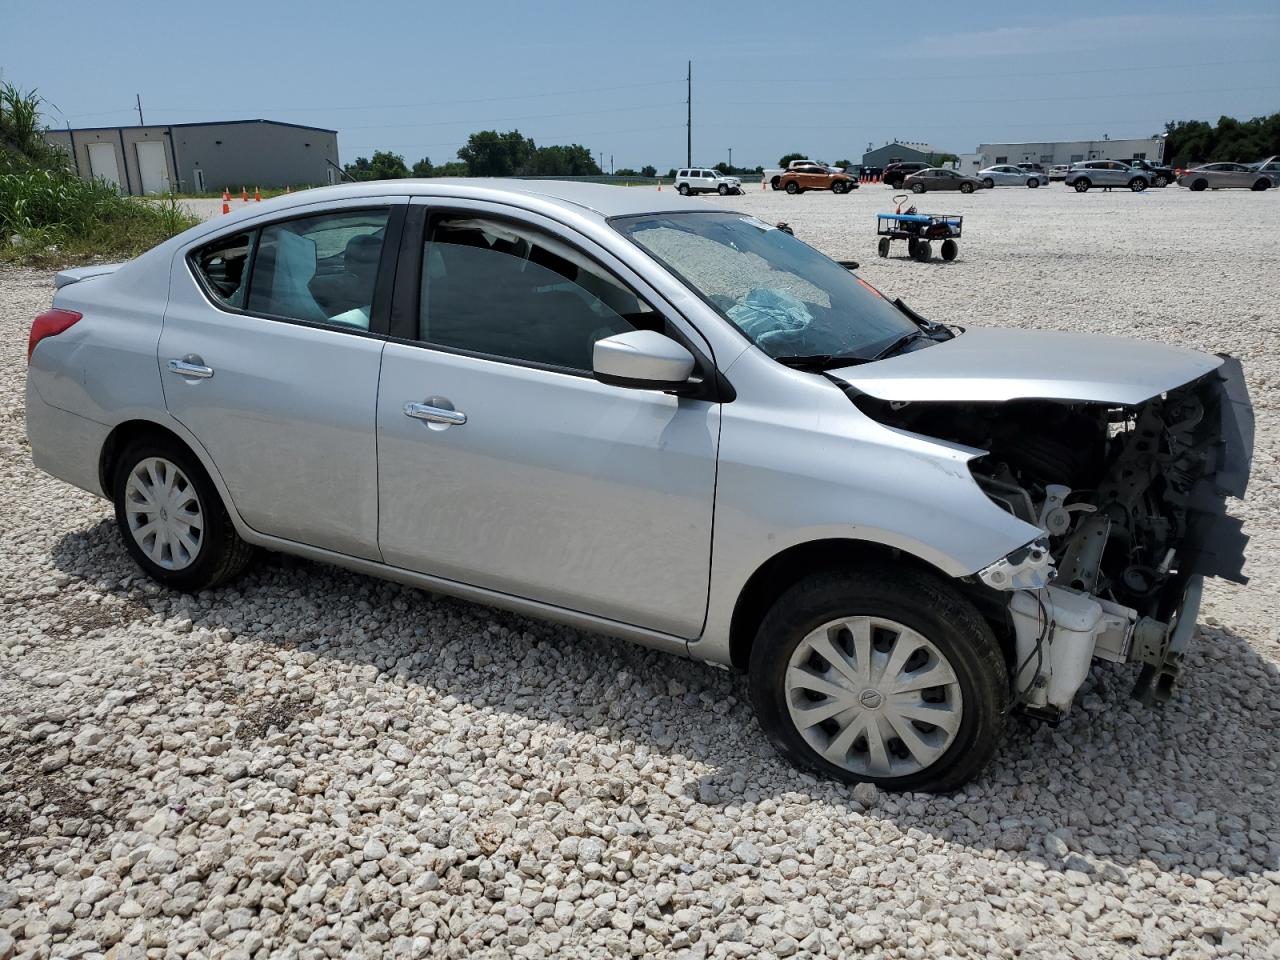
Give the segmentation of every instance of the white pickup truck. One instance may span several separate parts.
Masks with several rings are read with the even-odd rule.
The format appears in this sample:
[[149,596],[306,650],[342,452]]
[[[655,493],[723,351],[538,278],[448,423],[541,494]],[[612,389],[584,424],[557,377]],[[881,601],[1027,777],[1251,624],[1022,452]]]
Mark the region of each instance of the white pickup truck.
[[802,166],[815,165],[822,166],[829,170],[837,172],[843,172],[844,168],[830,166],[818,161],[801,159],[791,161],[786,168],[764,168],[763,173],[763,178],[774,191],[780,189],[779,178],[789,170]]

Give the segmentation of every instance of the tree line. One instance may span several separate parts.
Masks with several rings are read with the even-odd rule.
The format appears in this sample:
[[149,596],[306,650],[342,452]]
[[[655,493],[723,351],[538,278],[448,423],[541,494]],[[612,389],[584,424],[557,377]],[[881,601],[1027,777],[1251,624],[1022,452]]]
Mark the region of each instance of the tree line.
[[1222,115],[1215,126],[1203,121],[1177,121],[1166,124],[1165,162],[1180,168],[1200,163],[1217,161],[1251,163],[1280,154],[1280,112],[1263,117],[1256,117],[1243,121]]

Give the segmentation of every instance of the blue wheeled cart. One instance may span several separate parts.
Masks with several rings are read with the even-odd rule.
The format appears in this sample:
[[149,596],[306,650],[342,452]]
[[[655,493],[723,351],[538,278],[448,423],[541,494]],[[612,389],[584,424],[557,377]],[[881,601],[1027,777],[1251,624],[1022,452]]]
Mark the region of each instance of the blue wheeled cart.
[[879,214],[877,219],[878,253],[881,258],[889,257],[891,240],[907,240],[909,256],[921,262],[928,262],[932,256],[932,241],[941,241],[940,254],[943,260],[949,262],[955,259],[958,253],[958,240],[962,233],[963,216],[947,214],[919,214],[913,206],[905,212],[900,212]]

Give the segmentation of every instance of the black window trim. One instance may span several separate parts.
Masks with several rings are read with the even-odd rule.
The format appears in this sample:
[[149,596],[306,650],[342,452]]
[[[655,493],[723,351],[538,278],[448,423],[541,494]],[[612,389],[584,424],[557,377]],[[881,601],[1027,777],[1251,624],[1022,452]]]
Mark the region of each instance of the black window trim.
[[[410,204],[401,238],[387,340],[431,352],[462,356],[599,382],[592,371],[472,350],[424,341],[417,336],[420,306],[422,253],[431,220],[443,217],[462,217],[510,222],[515,226],[545,233],[550,232],[519,215],[525,211],[514,207],[510,213],[493,209],[451,205],[448,198],[428,198],[425,203]],[[659,309],[608,266],[578,243],[573,248],[604,274],[634,294],[663,317],[666,334],[690,351],[695,359],[695,375],[701,379],[694,390],[672,391],[680,396],[717,402],[730,402],[737,397],[732,386],[719,370],[709,352],[671,321],[668,304]]]
[[[400,249],[406,215],[407,203],[376,203],[326,208],[305,213],[292,212],[269,220],[256,222],[240,230],[233,230],[206,241],[188,251],[184,258],[189,272],[211,306],[224,313],[381,340],[389,340],[390,310],[399,258],[396,254]],[[233,306],[225,301],[214,291],[198,266],[195,259],[201,251],[243,233],[249,234],[251,247],[248,261],[245,268],[248,272],[245,301],[247,305],[258,251],[260,234],[264,229],[284,223],[323,216],[384,210],[388,212],[370,314],[369,330],[345,325],[306,320]]]

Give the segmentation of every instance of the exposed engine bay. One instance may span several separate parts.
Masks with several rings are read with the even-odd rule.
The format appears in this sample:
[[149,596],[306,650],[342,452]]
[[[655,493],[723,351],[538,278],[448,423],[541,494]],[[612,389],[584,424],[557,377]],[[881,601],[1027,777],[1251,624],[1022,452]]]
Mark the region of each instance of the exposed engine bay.
[[998,403],[921,402],[893,403],[854,394],[858,408],[883,424],[987,451],[969,462],[973,478],[995,505],[1043,532],[1041,537],[978,574],[982,582],[1007,601],[1007,615],[1016,638],[1015,694],[1026,710],[1055,720],[1067,711],[1093,657],[1144,664],[1134,695],[1146,701],[1167,696],[1195,623],[1203,578],[1212,575],[1244,584],[1242,523],[1226,513],[1225,498],[1244,496],[1253,444],[1252,412],[1238,362],[1229,358],[1216,371],[1134,406],[1027,399]]

